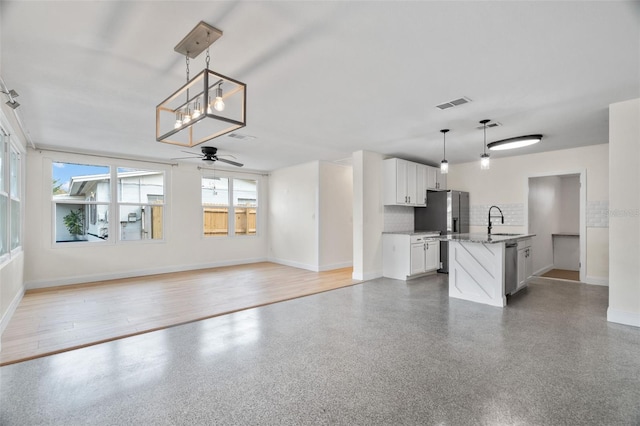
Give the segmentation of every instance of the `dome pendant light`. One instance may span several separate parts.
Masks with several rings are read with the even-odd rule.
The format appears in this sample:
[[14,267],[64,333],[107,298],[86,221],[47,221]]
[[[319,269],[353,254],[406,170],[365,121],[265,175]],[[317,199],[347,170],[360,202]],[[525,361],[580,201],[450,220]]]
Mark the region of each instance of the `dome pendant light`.
[[486,127],[487,123],[491,120],[487,119],[485,119],[480,121],[481,124],[483,124],[484,140],[483,150],[483,154],[481,156],[481,160],[480,167],[481,165],[481,170],[489,170],[490,168],[490,156],[486,152],[487,145],[486,140]]
[[450,131],[449,129],[443,129],[439,131],[442,132],[443,136],[443,160],[441,161],[440,168],[441,174],[446,174],[448,173],[449,165],[447,160],[446,159],[446,133]]

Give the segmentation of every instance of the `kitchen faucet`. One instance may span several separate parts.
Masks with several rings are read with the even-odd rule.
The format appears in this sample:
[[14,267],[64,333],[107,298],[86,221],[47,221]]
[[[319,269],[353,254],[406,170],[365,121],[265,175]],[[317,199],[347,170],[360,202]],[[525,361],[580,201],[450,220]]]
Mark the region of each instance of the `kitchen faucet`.
[[[490,207],[488,214],[488,235],[491,235],[492,224],[491,219],[491,210],[494,208],[498,209],[499,213],[500,211],[501,223],[504,224],[504,216],[500,208],[494,205]],[[492,217],[496,217],[498,216],[494,216]]]

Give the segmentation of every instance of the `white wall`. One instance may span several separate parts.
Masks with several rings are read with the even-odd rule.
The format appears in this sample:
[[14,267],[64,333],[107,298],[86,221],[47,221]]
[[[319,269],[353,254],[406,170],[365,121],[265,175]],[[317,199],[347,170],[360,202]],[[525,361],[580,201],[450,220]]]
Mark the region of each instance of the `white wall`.
[[353,176],[352,167],[325,162],[320,162],[320,194],[319,198],[320,220],[319,244],[320,248],[319,259],[319,270],[329,270],[344,267],[352,266],[353,262]]
[[383,156],[377,153],[365,151],[358,151],[353,154],[353,244],[354,251],[353,256],[353,279],[368,280],[382,276],[382,234],[384,227],[383,188],[382,182],[383,174]]
[[559,232],[560,224],[561,180],[558,176],[546,176],[546,177],[529,178],[528,218],[529,222],[529,232],[537,235],[532,239],[533,261],[533,271],[535,275],[544,272],[553,268],[553,251],[552,234]]
[[[480,171],[479,162],[451,165],[448,177],[448,188],[470,192],[470,205],[476,205],[527,204],[527,196],[528,178],[549,175],[573,174],[584,170],[586,174],[586,196],[587,204],[606,206],[609,199],[609,167],[608,144],[604,144],[578,148],[496,159],[492,159],[490,171]],[[601,284],[607,284],[609,274],[608,259],[609,248],[607,227],[600,225],[590,226],[587,220],[586,245],[586,282]],[[526,232],[526,217],[521,226],[503,227],[504,232]],[[486,232],[486,228],[476,226],[471,228],[471,232]]]
[[558,232],[565,233],[572,233],[579,234],[579,228],[580,196],[579,198],[580,188],[579,176],[573,175],[568,176],[560,176],[560,191],[561,195],[560,200],[560,222]]
[[270,225],[268,260],[287,265],[312,270],[317,270],[319,257],[318,230],[319,162],[312,162],[273,171],[270,175],[270,191],[268,220]]
[[[242,174],[236,175],[242,178],[253,177],[259,181],[260,203],[258,210],[258,236],[218,237],[203,237],[202,227],[201,180],[203,173],[212,174],[190,165],[171,166],[137,161],[124,161],[85,155],[29,150],[27,160],[25,238],[25,272],[24,277],[27,288],[36,288],[150,274],[263,261],[267,259],[267,245],[266,212],[268,208],[268,179],[262,176]],[[116,242],[114,237],[105,243],[77,243],[53,244],[53,229],[51,191],[51,175],[52,161],[107,165],[137,168],[148,170],[162,170],[166,172],[166,206],[164,214],[164,241],[138,241]],[[222,171],[216,170],[216,175],[224,175]]]
[[315,271],[321,271],[351,266],[353,253],[352,226],[352,208],[353,186],[351,167],[324,162],[315,161],[274,171],[270,176],[270,193],[268,221],[270,225],[269,244],[269,260],[283,264]]
[[610,242],[609,265],[610,271],[609,304],[607,315],[609,321],[640,327],[640,98],[628,101],[610,105],[609,133],[610,145],[609,151],[610,177],[609,185],[610,199],[609,221],[610,231]]

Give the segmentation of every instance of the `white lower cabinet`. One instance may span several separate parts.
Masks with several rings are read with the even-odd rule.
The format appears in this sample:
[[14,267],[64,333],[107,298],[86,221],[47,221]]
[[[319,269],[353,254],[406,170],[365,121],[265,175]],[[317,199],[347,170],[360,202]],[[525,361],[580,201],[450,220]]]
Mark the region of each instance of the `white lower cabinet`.
[[434,234],[411,235],[409,234],[383,234],[383,276],[385,277],[403,280],[439,269],[440,257],[440,241],[428,238],[438,235]]
[[532,268],[533,268],[532,261],[531,239],[526,239],[518,241],[517,252],[517,286],[516,291],[526,286],[533,273]]

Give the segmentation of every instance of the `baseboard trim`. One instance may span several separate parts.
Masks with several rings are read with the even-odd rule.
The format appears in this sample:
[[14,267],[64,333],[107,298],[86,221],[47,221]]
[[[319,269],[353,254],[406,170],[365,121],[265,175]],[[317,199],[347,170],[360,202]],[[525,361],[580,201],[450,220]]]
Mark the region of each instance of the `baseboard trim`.
[[636,327],[640,327],[640,313],[622,311],[614,309],[609,307],[607,311],[607,321]]
[[320,272],[320,268],[316,265],[306,264],[294,261],[287,260],[283,259],[273,258],[268,258],[267,261],[283,265],[307,270],[314,272]]
[[609,286],[609,281],[608,277],[599,277],[587,276],[585,279],[585,283],[593,285],[605,286]]
[[380,270],[381,271],[376,271],[365,273],[364,274],[360,273],[353,272],[352,275],[352,279],[362,281],[367,281],[383,277],[382,271]]
[[353,266],[353,262],[344,262],[340,263],[337,263],[320,266],[319,271],[327,271],[345,268]]
[[548,265],[538,270],[533,273],[534,276],[538,276],[542,275],[547,272],[555,268],[553,264],[550,265]]
[[23,284],[18,291],[9,305],[6,311],[0,320],[0,337],[8,325],[9,322],[15,312],[25,293],[25,287]]
[[137,277],[167,273],[180,272],[219,267],[241,265],[269,261],[265,258],[254,258],[252,259],[243,259],[190,265],[174,266],[159,268],[138,270],[107,274],[87,275],[70,277],[53,280],[39,280],[26,282],[24,288],[31,290],[70,285],[110,280]]

